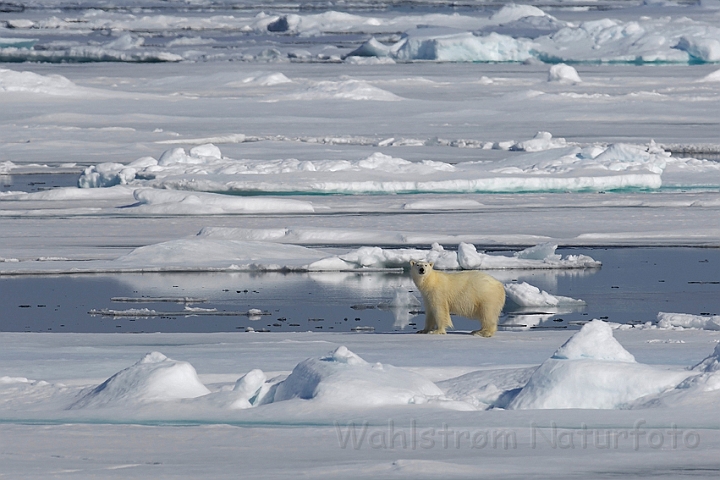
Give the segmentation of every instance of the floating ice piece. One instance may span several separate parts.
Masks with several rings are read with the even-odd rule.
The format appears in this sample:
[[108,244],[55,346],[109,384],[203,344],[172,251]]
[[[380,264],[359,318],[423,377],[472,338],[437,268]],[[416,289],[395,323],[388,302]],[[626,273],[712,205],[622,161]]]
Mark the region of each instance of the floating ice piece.
[[692,374],[686,370],[676,371],[636,363],[634,357],[615,340],[610,326],[597,319],[585,325],[534,372],[528,382],[508,405],[507,409],[560,409],[569,408],[614,409],[629,405],[643,397],[657,395],[676,386]]
[[378,363],[370,364],[349,350],[345,346],[341,346],[327,356],[319,358],[310,358],[298,364],[287,379],[279,383],[266,397],[273,402],[283,401],[297,398],[330,404],[355,407],[391,405],[404,405],[427,402],[430,398],[443,396],[443,392],[433,383],[425,377],[404,369]]
[[288,269],[300,269],[309,262],[316,261],[327,255],[322,252],[300,246],[259,242],[227,240],[220,240],[198,237],[191,237],[140,247],[117,259],[112,263],[129,269],[138,268],[149,271],[173,269],[180,270],[184,269],[195,270],[212,269],[235,270],[263,270],[268,271]]
[[505,284],[505,288],[508,300],[521,307],[546,307],[569,306],[577,306],[587,304],[583,300],[579,300],[568,297],[552,295],[528,283],[522,282],[523,283]]
[[100,385],[85,394],[68,408],[72,409],[125,406],[149,402],[159,402],[200,397],[211,392],[200,382],[195,370],[192,365],[186,362],[172,360],[158,352],[153,352],[146,355],[134,365],[117,373]]
[[[512,257],[508,257],[500,255],[490,255],[476,251],[474,244],[460,243],[458,247],[458,262],[461,268],[466,269],[504,269],[521,268],[525,269],[584,268],[595,268],[600,267],[602,263],[584,255],[570,255],[564,258],[554,253],[558,245],[544,244],[519,252]],[[536,258],[543,254],[543,258]]]
[[3,161],[5,162],[0,162],[0,174],[4,175],[10,173],[13,169],[18,168],[16,164],[10,161]]
[[561,260],[561,256],[556,254],[555,252],[559,245],[548,242],[545,242],[522,250],[513,254],[517,258],[522,259],[550,261]]
[[571,360],[586,359],[635,363],[635,358],[614,338],[611,327],[604,322],[597,320],[593,320],[586,324],[553,354],[551,358]]
[[674,313],[659,312],[657,317],[658,323],[658,327],[666,329],[675,328],[687,328],[709,330],[720,330],[720,316],[701,316],[688,314]]

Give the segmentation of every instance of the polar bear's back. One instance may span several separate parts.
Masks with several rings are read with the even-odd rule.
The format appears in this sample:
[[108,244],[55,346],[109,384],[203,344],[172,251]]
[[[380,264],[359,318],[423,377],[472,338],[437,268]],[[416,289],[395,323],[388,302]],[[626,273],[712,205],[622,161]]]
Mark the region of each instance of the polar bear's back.
[[501,312],[505,302],[505,290],[503,284],[491,276],[482,272],[475,270],[449,273],[434,271],[427,286],[427,296],[438,296],[444,298],[448,303],[452,313],[472,318],[484,317],[492,312]]

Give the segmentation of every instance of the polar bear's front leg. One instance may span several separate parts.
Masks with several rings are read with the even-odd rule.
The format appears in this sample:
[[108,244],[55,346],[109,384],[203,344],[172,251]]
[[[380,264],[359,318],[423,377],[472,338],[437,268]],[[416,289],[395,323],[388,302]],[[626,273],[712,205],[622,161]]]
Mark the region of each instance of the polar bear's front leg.
[[446,328],[453,328],[452,321],[450,315],[449,306],[445,301],[440,305],[434,306],[432,314],[434,319],[435,329],[428,333],[435,334],[446,334]]
[[[436,328],[436,322],[435,317],[433,312],[430,308],[426,307],[426,312],[425,327],[421,330],[416,333],[423,334],[432,333]],[[428,302],[425,302],[425,305],[428,305]]]

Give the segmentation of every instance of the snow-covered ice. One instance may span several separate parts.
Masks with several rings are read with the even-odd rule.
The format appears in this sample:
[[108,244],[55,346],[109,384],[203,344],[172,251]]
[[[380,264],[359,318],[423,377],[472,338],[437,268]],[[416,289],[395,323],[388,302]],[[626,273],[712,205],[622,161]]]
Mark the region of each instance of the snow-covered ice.
[[[253,456],[263,457],[263,462],[244,461],[247,472],[272,478],[283,472],[337,466],[352,458],[366,469],[352,476],[376,475],[388,461],[377,452],[403,459],[421,452],[425,460],[442,461],[449,448],[461,455],[468,474],[493,463],[498,454],[518,459],[512,470],[526,472],[523,459],[532,454],[553,458],[563,444],[563,461],[589,473],[604,459],[596,457],[610,445],[623,459],[618,471],[640,465],[662,465],[655,454],[661,441],[669,453],[703,465],[720,440],[708,423],[716,416],[718,351],[714,340],[696,331],[668,332],[686,343],[648,343],[645,331],[614,331],[597,319],[577,332],[499,332],[496,340],[481,347],[469,336],[385,338],[347,334],[158,334],[142,336],[57,334],[1,334],[4,375],[0,381],[0,407],[4,433],[14,433],[15,442],[1,444],[4,452],[13,453],[5,465],[13,473],[29,467],[30,452],[18,438],[30,439],[27,423],[49,423],[33,444],[38,449],[61,452],[63,457],[34,463],[39,472],[62,465],[84,475],[121,464],[133,464],[132,474],[142,476],[173,471],[173,463],[202,466],[207,471],[220,473],[234,462],[216,448],[233,438],[223,425],[232,425],[253,438]],[[93,468],[69,454],[74,443],[98,452],[106,447],[110,433],[130,432],[146,449],[129,448],[98,453]],[[151,438],[166,433],[166,423],[174,425],[168,445],[186,444],[199,435],[207,444],[174,456]],[[284,457],[284,468],[267,470],[270,451],[291,438],[295,454]],[[446,349],[444,359],[428,358],[427,350]],[[501,354],[521,342],[526,347],[510,357]],[[52,447],[46,441],[59,438],[76,438]],[[159,352],[146,352],[159,344],[176,361]],[[317,458],[318,466],[310,468],[300,458]],[[86,434],[94,436],[92,447],[80,439]],[[33,347],[17,339],[33,339]],[[224,462],[201,460],[207,455]],[[574,457],[582,453],[583,461],[576,464]],[[570,409],[559,415],[557,408]]]
[[[421,306],[400,273],[410,259],[434,261],[439,269],[485,269],[502,279],[515,310],[493,339],[476,339],[460,331],[438,338],[403,334],[261,332],[118,334],[0,333],[0,474],[13,478],[182,477],[445,478],[716,477],[718,469],[718,311],[664,311],[671,272],[661,272],[656,291],[641,293],[657,300],[656,316],[621,324],[591,320],[579,330],[544,328],[552,313],[597,306],[598,295],[555,289],[557,276],[631,267],[555,249],[575,246],[720,247],[720,142],[717,133],[720,86],[720,4],[716,1],[539,1],[520,4],[479,0],[465,6],[432,1],[406,3],[238,1],[22,0],[0,3],[0,281],[33,283],[31,275],[136,273],[127,290],[187,272],[213,272],[217,275],[306,275],[362,292],[386,290],[371,306],[391,311],[402,329]],[[672,295],[714,294],[718,279],[711,276],[675,288]],[[187,314],[211,320],[216,309],[185,305]],[[253,304],[234,312],[262,317],[273,307]],[[142,306],[113,312],[154,315],[162,311]],[[610,291],[631,304],[636,290]],[[0,304],[0,325],[17,314]],[[392,280],[362,272],[396,272]],[[162,297],[173,297],[172,285],[161,285]],[[205,273],[208,291],[218,285]]]

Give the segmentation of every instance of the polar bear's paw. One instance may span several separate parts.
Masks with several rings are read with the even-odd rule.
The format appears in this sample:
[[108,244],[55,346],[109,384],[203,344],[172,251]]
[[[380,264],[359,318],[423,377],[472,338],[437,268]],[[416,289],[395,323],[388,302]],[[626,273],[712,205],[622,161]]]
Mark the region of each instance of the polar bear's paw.
[[488,338],[493,336],[495,332],[494,331],[479,329],[481,330],[476,330],[471,332],[472,335],[476,336],[480,336]]

